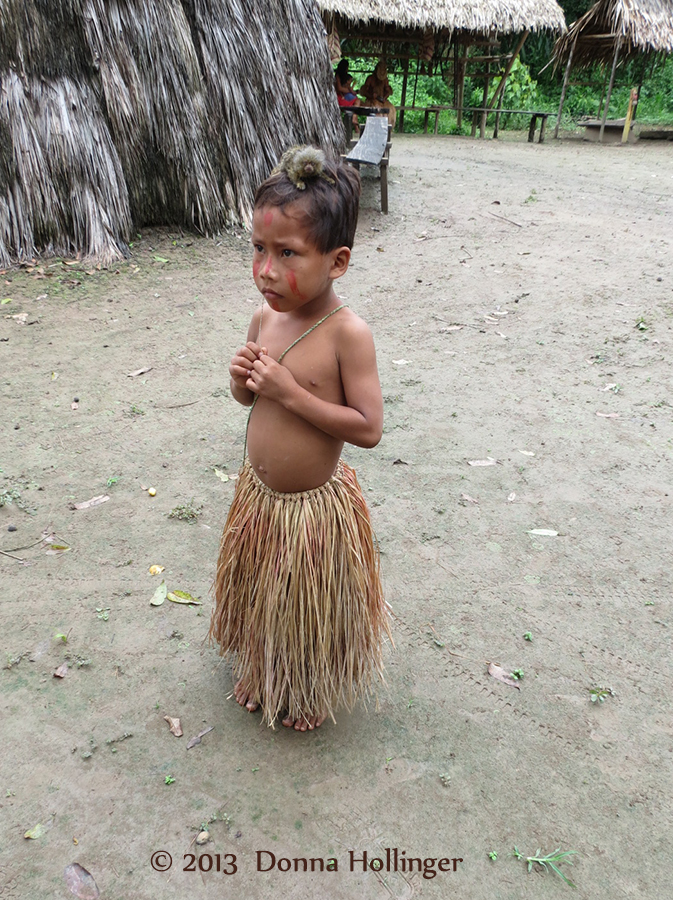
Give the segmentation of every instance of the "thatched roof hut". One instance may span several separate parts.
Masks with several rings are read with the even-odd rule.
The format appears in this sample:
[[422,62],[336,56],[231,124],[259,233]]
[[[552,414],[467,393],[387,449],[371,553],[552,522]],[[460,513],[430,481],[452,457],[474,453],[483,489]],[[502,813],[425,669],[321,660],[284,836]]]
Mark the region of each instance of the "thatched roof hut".
[[[555,132],[557,137],[571,70],[598,64],[605,67],[607,77],[608,65],[612,65],[605,105],[602,96],[598,114],[602,116],[600,138],[602,142],[618,62],[627,60],[639,55],[666,54],[673,52],[673,0],[600,0],[574,23],[566,33],[556,43],[552,60],[555,69],[565,64],[565,72]],[[628,136],[631,114],[635,112],[630,104],[624,139]],[[641,93],[638,86],[637,97]]]
[[555,0],[425,0],[421,3],[410,0],[318,0],[318,5],[323,12],[339,15],[343,19],[365,23],[393,24],[402,28],[458,31],[462,30],[482,34],[493,32],[507,33],[548,29],[559,31],[566,29],[563,11]]
[[91,255],[106,263],[123,256],[133,227],[150,224],[176,224],[212,234],[231,222],[249,222],[254,191],[289,144],[309,141],[336,152],[344,141],[321,18],[312,0],[76,0],[0,0],[0,266],[44,252]]
[[613,61],[616,43],[621,45],[620,56],[622,60],[643,53],[661,53],[668,54],[673,52],[673,0],[601,0],[570,26],[569,30],[557,41],[554,52],[554,63],[556,67],[567,62],[573,47],[572,67],[580,68],[598,63],[608,65]]

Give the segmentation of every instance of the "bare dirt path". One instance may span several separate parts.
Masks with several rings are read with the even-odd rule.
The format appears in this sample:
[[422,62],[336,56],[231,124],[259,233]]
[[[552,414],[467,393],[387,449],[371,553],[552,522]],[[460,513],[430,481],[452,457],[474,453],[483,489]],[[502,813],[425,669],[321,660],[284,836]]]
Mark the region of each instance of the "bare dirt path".
[[[673,411],[673,148],[669,143],[602,148],[572,140],[544,144],[403,136],[393,144],[389,217],[377,213],[377,183],[367,179],[354,263],[339,289],[375,332],[386,407],[385,437],[375,451],[349,450],[369,500],[381,544],[388,597],[394,609],[396,648],[386,651],[388,682],[378,704],[307,735],[265,730],[230,699],[230,671],[204,643],[219,534],[234,486],[216,473],[235,474],[241,459],[245,414],[228,396],[226,368],[256,303],[245,236],[212,241],[167,232],[142,234],[129,263],[107,273],[57,263],[3,275],[0,338],[2,406],[0,548],[23,561],[0,555],[2,582],[0,896],[28,900],[69,897],[63,867],[78,862],[93,875],[105,900],[200,897],[533,898],[571,896],[555,873],[528,872],[511,850],[577,850],[574,867],[560,864],[585,900],[663,897],[670,873],[673,724],[670,695]],[[272,859],[337,859],[338,872],[257,872],[257,850],[265,869]],[[203,607],[148,603],[161,580],[204,600]],[[204,824],[213,841],[199,848],[202,869],[236,860],[237,873],[182,871]],[[400,870],[405,857],[462,859],[434,877]],[[487,675],[488,662],[525,673],[518,690]],[[149,858],[161,849],[174,857],[170,872],[153,871]],[[384,862],[384,872],[362,871],[363,852]],[[185,736],[173,737],[163,716],[180,717]],[[102,494],[110,499],[87,510],[68,507]],[[168,517],[179,506],[199,513],[193,522]],[[398,850],[398,871],[387,871],[386,848]],[[590,688],[612,689],[603,702],[590,702]],[[44,533],[69,550],[47,554]],[[187,751],[187,740],[211,726],[198,745]],[[63,680],[51,674],[65,661],[69,668]],[[39,822],[43,836],[23,838]]]

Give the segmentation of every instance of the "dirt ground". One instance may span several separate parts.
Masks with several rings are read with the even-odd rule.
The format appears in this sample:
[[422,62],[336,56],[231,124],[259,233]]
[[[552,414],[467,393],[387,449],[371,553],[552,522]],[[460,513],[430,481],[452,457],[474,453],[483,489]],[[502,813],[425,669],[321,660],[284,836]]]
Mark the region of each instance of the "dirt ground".
[[[651,142],[605,148],[572,139],[537,146],[511,135],[499,142],[428,136],[396,136],[392,153],[389,217],[377,212],[377,182],[367,176],[353,265],[338,290],[375,333],[386,411],[384,438],[375,450],[345,448],[368,497],[381,546],[387,596],[395,612],[395,649],[386,648],[387,682],[378,703],[305,735],[265,728],[231,699],[231,671],[205,643],[218,539],[235,483],[218,477],[238,471],[246,414],[228,395],[227,365],[257,303],[245,234],[208,240],[173,232],[144,232],[130,261],[107,273],[56,261],[2,275],[0,329],[2,407],[0,536],[2,584],[0,898],[71,898],[63,868],[76,862],[90,872],[105,900],[201,897],[460,898],[657,898],[670,880],[673,729],[670,695],[673,408],[673,144]],[[560,864],[577,889],[513,856],[514,845],[526,856],[557,849],[577,851],[573,866]],[[386,848],[425,860],[456,859],[455,871],[387,871]],[[280,859],[337,859],[337,872],[257,871],[258,850],[263,868]],[[161,579],[204,600],[203,607],[149,602]],[[489,661],[525,674],[515,688],[487,673]],[[150,857],[159,850],[172,854],[171,871],[154,871]],[[384,871],[362,870],[364,853],[384,862]],[[102,494],[110,500],[86,510],[69,507]],[[164,715],[181,718],[183,737],[172,736]],[[168,517],[180,505],[199,514],[194,521]],[[185,870],[197,850],[207,874]],[[212,842],[197,848],[193,840],[205,824]],[[189,739],[212,725],[199,744],[186,750]],[[65,661],[69,670],[62,680],[52,674]],[[40,824],[42,836],[23,837]]]

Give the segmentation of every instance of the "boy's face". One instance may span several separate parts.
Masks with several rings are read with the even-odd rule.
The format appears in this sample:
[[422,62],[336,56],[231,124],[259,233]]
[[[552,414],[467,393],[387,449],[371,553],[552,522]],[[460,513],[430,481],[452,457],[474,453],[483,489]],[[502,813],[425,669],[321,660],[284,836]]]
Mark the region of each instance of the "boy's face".
[[253,253],[253,276],[258,289],[272,309],[281,312],[289,312],[314,301],[327,300],[331,295],[334,280],[346,271],[350,257],[348,248],[338,248],[325,254],[317,249],[303,222],[301,204],[291,204],[283,210],[277,207],[259,207],[254,210],[252,235]]

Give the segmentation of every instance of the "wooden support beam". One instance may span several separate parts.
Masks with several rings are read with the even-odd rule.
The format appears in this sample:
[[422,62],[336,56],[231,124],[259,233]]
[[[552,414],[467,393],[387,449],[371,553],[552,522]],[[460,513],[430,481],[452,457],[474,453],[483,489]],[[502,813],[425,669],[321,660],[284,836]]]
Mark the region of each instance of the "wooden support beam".
[[599,142],[602,144],[604,133],[614,81],[617,64],[621,47],[621,39],[615,43],[615,50],[609,85],[601,125],[599,136]]
[[[409,60],[405,58],[403,66],[403,81],[401,99],[401,107],[404,107],[406,103],[406,98],[408,77],[409,65]],[[400,134],[404,132],[404,109],[400,109],[399,122],[399,126],[398,130]]]
[[[499,84],[489,104],[488,105],[489,110],[493,108],[499,96],[504,90],[506,80],[509,75],[514,63],[518,56],[530,32],[526,30],[522,35],[514,51],[511,55]],[[483,104],[486,105],[486,97]]]
[[622,137],[622,143],[627,143],[632,121],[634,110],[638,100],[639,89],[635,88],[630,91],[630,98],[626,117]]
[[578,36],[577,34],[571,46],[571,47],[565,72],[558,112],[557,117],[557,121],[554,132],[554,138],[557,139],[559,131],[564,103],[571,69],[573,56],[577,43]]

